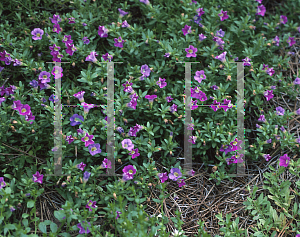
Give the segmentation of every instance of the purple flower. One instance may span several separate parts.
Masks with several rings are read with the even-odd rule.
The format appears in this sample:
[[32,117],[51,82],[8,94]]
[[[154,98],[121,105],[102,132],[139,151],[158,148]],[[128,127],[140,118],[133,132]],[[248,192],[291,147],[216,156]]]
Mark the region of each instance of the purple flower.
[[150,103],[153,103],[153,100],[157,98],[157,95],[146,95],[145,98],[149,100]]
[[89,211],[92,211],[91,207],[92,208],[97,208],[96,203],[96,201],[92,201],[90,199],[86,206],[87,209],[88,207]]
[[90,54],[90,55],[87,56],[85,60],[86,61],[91,61],[95,63],[96,61],[97,63],[97,58],[95,58],[99,55],[94,51],[93,50]]
[[168,179],[167,172],[163,173],[159,173],[157,174],[161,182],[162,183],[163,183]]
[[284,156],[281,156],[279,160],[280,161],[279,164],[281,166],[287,167],[289,163],[290,159],[291,158],[286,155],[288,154],[284,154]]
[[56,66],[54,66],[52,72],[51,70],[51,74],[55,76],[55,79],[60,79],[63,75],[62,71],[63,73],[63,71],[62,67]]
[[144,74],[142,75],[146,77],[150,76],[150,73],[151,71],[148,65],[144,64],[146,65],[142,65],[141,68],[141,73]]
[[22,106],[18,108],[18,110],[21,116],[22,115],[29,115],[31,111],[30,112],[30,107],[27,103],[26,105],[22,105]]
[[272,141],[272,139],[267,139],[269,140],[265,141],[265,144],[270,144]]
[[86,23],[82,23],[83,26],[87,26],[87,24]]
[[[22,65],[22,62],[17,59],[15,59],[13,66],[18,66]],[[2,71],[0,67],[0,73]]]
[[83,171],[86,165],[87,164],[85,164],[82,162],[76,166],[77,168]]
[[169,96],[165,98],[167,101],[168,102],[170,102],[174,99],[170,97],[172,96]]
[[[198,24],[199,24],[202,19],[200,15],[197,15],[193,17],[195,23]],[[190,31],[189,33],[191,33]]]
[[123,42],[126,40],[122,40],[121,36],[117,39],[118,38],[114,38],[115,43],[114,46],[117,47],[123,48]]
[[55,52],[57,51],[53,52],[52,51],[53,58],[51,59],[55,62],[61,62],[61,58],[64,56],[59,52]]
[[41,40],[44,33],[44,32],[43,30],[39,28],[35,28],[31,33],[32,36],[33,34],[32,39],[35,40]]
[[57,24],[57,23],[61,22],[61,19],[59,15],[55,15],[54,13],[53,18],[49,17],[49,18],[53,24]]
[[259,15],[264,16],[265,15],[266,9],[264,5],[261,5],[257,7],[256,15]]
[[49,97],[49,101],[52,101],[54,104],[54,101],[55,95],[53,94]]
[[[70,123],[71,126],[74,126],[82,124],[81,122],[85,121],[84,120],[83,116],[76,114],[74,114],[70,119],[71,122]],[[80,121],[81,120],[83,121]]]
[[191,144],[195,144],[195,142],[197,138],[197,136],[189,136],[189,138],[188,142],[193,143]]
[[195,54],[198,50],[198,49],[191,45],[188,46],[190,47],[185,49],[185,50],[187,53],[186,57],[190,58],[191,57],[196,57],[196,54]]
[[238,141],[238,140],[236,137],[234,141],[230,143],[231,147],[231,151],[241,150],[242,149],[240,145],[242,144],[242,140]]
[[43,175],[41,174],[37,171],[33,176],[32,180],[35,182],[37,182],[41,184],[42,184],[43,180]]
[[86,170],[83,176],[83,181],[85,184],[88,180],[91,174],[92,173],[87,172]]
[[282,127],[281,125],[280,130],[284,132],[286,131],[283,125]]
[[72,135],[68,135],[70,136],[66,136],[66,141],[69,143],[67,144],[71,144],[74,140],[74,138],[72,138]]
[[181,173],[179,168],[171,168],[169,175],[169,178],[174,181],[177,181],[178,178],[182,177],[182,173]]
[[107,53],[103,55],[102,54],[102,58],[106,61],[109,60],[110,63],[111,61],[113,57],[113,56],[108,53]]
[[84,113],[87,114],[91,108],[94,108],[96,106],[93,104],[88,104],[84,102],[82,102],[81,105],[82,106],[84,107]]
[[121,216],[118,214],[122,214],[123,213],[119,211],[116,211],[117,214],[116,219],[117,219]]
[[295,81],[292,83],[295,84],[296,86],[296,84],[300,85],[300,78],[296,77]]
[[295,44],[296,42],[294,39],[294,37],[289,37],[289,40],[288,38],[287,43],[289,43],[289,46],[291,46]]
[[138,154],[138,148],[134,149],[132,149],[129,153],[129,155],[133,156],[131,158],[133,159],[141,155],[140,154],[139,152]]
[[215,85],[211,86],[211,88],[215,90],[218,89],[219,89],[219,87]]
[[139,1],[145,4],[148,5],[150,4],[149,0],[141,0]]
[[83,142],[85,142],[85,147],[87,147],[92,144],[94,144],[94,140],[93,142],[92,140],[94,136],[95,135],[88,135],[88,133],[86,133],[85,137],[82,137],[81,140]]
[[94,156],[96,154],[101,153],[100,144],[98,143],[94,144],[93,144],[89,146],[89,151],[92,156]]
[[122,146],[123,148],[129,150],[127,151],[131,151],[134,147],[134,145],[130,139],[125,139],[121,142],[122,144]]
[[[27,121],[31,120],[35,120],[35,116],[33,116],[31,110],[30,113],[27,115],[25,115],[25,120]],[[34,123],[32,122],[34,121],[30,122],[30,124]]]
[[84,102],[84,98],[83,97],[85,93],[85,91],[79,91],[81,92],[77,92],[76,94],[72,95],[77,98],[81,103]]
[[224,37],[225,33],[225,30],[224,32],[221,28],[220,30],[216,32],[216,36],[219,37]]
[[129,166],[125,166],[122,171],[124,172],[122,173],[128,177],[125,178],[133,179],[133,175],[136,173],[136,169],[133,169],[135,168],[131,165],[127,165]]
[[204,8],[199,8],[196,10],[199,16],[201,16],[206,12],[202,9]]
[[275,43],[276,46],[279,46],[280,40],[278,36],[277,36],[273,39],[272,43]]
[[15,208],[12,206],[10,206],[10,210],[11,212],[15,211]]
[[194,176],[195,172],[193,169],[189,171],[188,174],[188,175],[193,176]]
[[288,21],[286,16],[282,15],[280,17],[280,23],[282,24],[286,24],[287,22]]
[[226,56],[227,52],[226,51],[221,54],[215,57],[215,59],[217,59],[223,62],[223,64],[226,60]]
[[191,28],[191,26],[185,25],[185,26],[182,30],[182,31],[185,37],[186,34],[192,33]]
[[133,83],[129,83],[129,81],[125,81],[127,82],[121,85],[124,87],[124,91],[127,92],[131,93],[133,89],[131,86],[132,84],[133,86]]
[[108,32],[108,29],[105,28],[105,26],[99,26],[98,29],[98,35],[102,38],[108,37],[108,33],[107,35]]
[[3,72],[1,71],[5,68],[0,66],[0,72]]
[[173,113],[177,111],[177,106],[178,105],[174,104],[169,108],[171,112],[172,113]]
[[25,196],[28,197],[32,194],[29,193],[26,193]]
[[69,43],[65,45],[67,46],[66,53],[68,53],[71,57],[73,55],[76,50],[77,52],[77,48],[73,45],[75,44],[69,44]]
[[264,115],[260,115],[259,119],[257,120],[261,122],[266,122],[265,116]]
[[[86,231],[85,230],[82,226],[80,222],[79,224],[78,222],[77,227],[80,229],[79,234],[83,234],[87,233],[86,234],[90,233],[90,229],[89,231],[88,226]],[[90,222],[87,223],[91,226]],[[85,222],[84,220],[83,223]]]
[[61,30],[60,25],[59,24],[55,24],[53,27],[53,32],[59,33]]
[[102,167],[105,168],[111,168],[109,169],[113,168],[111,166],[111,161],[106,158],[102,161]]
[[275,72],[273,68],[268,68],[266,71],[267,74],[271,76],[273,76],[273,75]]
[[120,134],[123,133],[124,133],[124,129],[121,127],[117,127],[116,129]]
[[280,106],[276,108],[277,113],[275,114],[279,115],[282,115],[283,117],[285,110],[281,107]]
[[167,80],[165,78],[163,79],[159,77],[159,81],[155,84],[159,85],[160,88],[163,88],[168,85],[167,84],[165,81]]
[[250,64],[251,59],[247,57],[244,59],[241,60],[245,63],[242,65],[247,66],[251,66],[251,62]]
[[185,185],[187,184],[184,182],[184,179],[179,179],[179,182],[176,183],[180,186],[178,187],[181,187]]
[[227,153],[232,151],[231,148],[231,146],[229,145],[224,145],[226,146],[222,145],[220,149],[221,152],[225,152],[225,155],[227,155]]
[[268,101],[274,97],[273,92],[273,90],[266,90],[268,91],[264,92],[264,96],[267,98],[267,102]]
[[223,21],[229,18],[228,14],[227,16],[227,11],[225,11],[221,10],[221,12],[217,15],[219,16],[221,21]]
[[201,34],[199,34],[199,40],[202,41],[208,37],[204,36],[201,32]]
[[296,114],[299,115],[300,115],[300,108],[294,112],[295,114],[296,116]]
[[170,58],[168,57],[170,57],[170,53],[165,53],[164,57]]
[[46,71],[42,71],[39,75],[39,76],[38,80],[39,79],[41,83],[45,83],[50,82],[51,79],[50,78],[51,74],[50,73]]
[[263,157],[267,160],[265,161],[269,161],[272,157],[271,158],[270,154],[264,154]]
[[200,70],[202,71],[196,71],[196,76],[194,76],[194,79],[198,81],[200,84],[202,80],[207,78],[206,77],[204,70]]
[[120,12],[120,17],[122,17],[128,14],[129,13],[122,10],[123,9],[118,8],[119,14]]
[[[65,35],[62,41],[63,43],[67,44],[68,43],[72,44],[73,42],[73,40],[71,40],[71,35]],[[60,48],[61,47],[57,47],[57,49],[53,49],[57,51],[60,49]],[[50,47],[49,48],[52,50]]]
[[4,97],[0,97],[0,107],[2,103],[3,102],[7,99]]
[[191,88],[191,97],[199,99],[200,101],[204,101],[208,99],[207,98],[204,92],[202,92],[199,88],[199,87],[194,88],[196,89]]
[[0,177],[0,189],[1,189],[6,186],[6,184],[4,180],[4,177]]
[[19,100],[15,101],[13,101],[12,109],[17,110],[20,108],[18,107],[22,107],[21,101]]
[[71,24],[74,24],[75,23],[75,19],[76,18],[72,17],[70,19],[69,17],[69,22],[67,23]]

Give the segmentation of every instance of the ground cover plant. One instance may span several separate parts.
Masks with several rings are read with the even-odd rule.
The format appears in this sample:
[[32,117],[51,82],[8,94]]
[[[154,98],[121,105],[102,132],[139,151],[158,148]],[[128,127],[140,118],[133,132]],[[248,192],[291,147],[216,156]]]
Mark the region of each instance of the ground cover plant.
[[[299,198],[300,176],[299,146],[300,140],[298,129],[291,133],[291,125],[297,125],[300,116],[299,95],[300,80],[298,70],[292,75],[285,75],[292,57],[298,54],[297,41],[300,31],[299,17],[300,1],[285,2],[275,9],[274,15],[266,12],[267,3],[259,0],[231,1],[162,1],[158,0],[98,1],[91,0],[57,1],[5,1],[1,3],[0,35],[1,39],[0,123],[0,166],[0,235],[7,236],[129,236],[210,236],[207,220],[195,219],[193,225],[198,231],[196,235],[182,228],[185,224],[180,209],[176,210],[170,215],[166,213],[170,187],[174,186],[179,190],[188,190],[191,178],[201,175],[195,167],[186,174],[182,168],[183,160],[178,159],[184,146],[185,86],[185,66],[176,62],[193,62],[191,68],[192,77],[191,94],[192,124],[189,128],[192,132],[189,142],[193,144],[193,163],[202,163],[201,168],[209,173],[209,180],[217,186],[234,181],[227,175],[235,173],[236,164],[240,158],[241,142],[237,137],[236,107],[237,95],[236,90],[237,66],[235,62],[243,62],[245,74],[245,162],[264,162],[272,172],[263,172],[266,194],[260,193],[256,200],[258,187],[252,184],[245,189],[249,194],[243,205],[253,219],[251,227],[239,229],[239,217],[231,222],[231,215],[226,215],[224,220],[221,213],[215,216],[220,221],[217,236],[300,236],[299,216],[300,212]],[[115,129],[115,171],[120,176],[98,177],[111,168],[106,151],[108,117],[106,112],[107,96],[107,62],[123,62],[114,65]],[[66,176],[45,176],[54,173],[54,129],[55,83],[61,79],[61,98],[62,106],[63,172]],[[278,98],[293,103],[294,107],[279,105]],[[51,212],[43,213],[43,208],[48,202],[53,204]],[[48,62],[67,62],[58,67]],[[145,205],[152,202],[151,215]],[[282,174],[292,180],[282,181]],[[158,189],[154,198],[151,192]]]

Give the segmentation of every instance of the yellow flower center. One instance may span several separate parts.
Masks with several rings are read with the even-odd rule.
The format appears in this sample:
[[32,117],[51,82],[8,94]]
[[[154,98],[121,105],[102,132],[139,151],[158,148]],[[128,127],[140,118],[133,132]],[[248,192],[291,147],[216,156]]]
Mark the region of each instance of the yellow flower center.
[[174,172],[174,175],[177,177],[179,174],[176,172]]
[[235,141],[232,143],[235,145],[237,145],[237,142]]
[[85,137],[84,140],[87,141],[90,139],[87,137]]
[[36,36],[39,37],[40,37],[40,33],[37,33]]
[[189,50],[190,55],[192,52],[193,54],[193,50]]
[[20,111],[22,111],[22,113],[26,112],[26,109],[24,108]]
[[94,146],[91,150],[93,151],[97,150]]
[[54,28],[54,31],[57,31],[57,28]]
[[286,160],[286,164],[288,164],[288,160]]
[[45,79],[47,79],[47,76],[45,75],[42,77]]
[[122,42],[122,39],[118,39],[118,42]]
[[131,170],[128,172],[131,174],[134,172]]

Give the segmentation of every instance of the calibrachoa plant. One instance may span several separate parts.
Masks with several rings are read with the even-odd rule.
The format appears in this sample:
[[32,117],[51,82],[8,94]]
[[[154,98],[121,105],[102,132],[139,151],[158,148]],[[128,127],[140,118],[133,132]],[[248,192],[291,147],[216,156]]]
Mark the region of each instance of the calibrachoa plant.
[[[32,208],[35,235],[38,229],[45,234],[49,224],[53,234],[59,233],[66,222],[67,231],[74,230],[81,234],[103,234],[104,226],[98,227],[94,224],[96,213],[105,214],[115,227],[115,232],[131,234],[124,200],[137,202],[136,213],[143,209],[143,221],[147,216],[141,205],[143,199],[134,189],[141,186],[144,194],[149,183],[157,182],[163,194],[169,182],[176,182],[179,189],[185,188],[187,176],[194,176],[194,169],[185,173],[173,154],[179,146],[183,147],[184,142],[178,140],[184,132],[185,101],[185,66],[176,62],[193,62],[191,67],[191,99],[192,123],[187,125],[192,134],[188,139],[193,149],[193,159],[200,158],[205,165],[212,163],[229,173],[236,163],[242,163],[245,159],[254,160],[264,159],[268,162],[274,158],[270,155],[273,143],[278,143],[282,149],[289,147],[294,153],[299,151],[300,139],[297,134],[291,134],[286,124],[287,118],[300,116],[300,108],[290,110],[277,106],[271,108],[264,105],[273,101],[284,92],[294,101],[299,93],[300,75],[284,78],[281,71],[286,69],[296,43],[296,33],[300,31],[299,19],[285,11],[282,15],[270,16],[262,0],[248,0],[237,2],[183,0],[175,6],[166,1],[166,7],[162,9],[158,0],[139,0],[126,2],[108,1],[112,4],[86,0],[74,3],[73,12],[63,13],[58,9],[55,13],[45,10],[39,16],[38,25],[29,21],[36,14],[31,11],[31,18],[17,13],[20,23],[18,32],[4,16],[0,21],[1,35],[0,62],[0,116],[1,120],[0,131],[1,140],[5,143],[31,146],[30,156],[13,158],[12,162],[0,168],[5,172],[0,179],[0,234],[7,233],[17,236],[26,226],[13,225],[18,198],[27,204],[27,208]],[[68,175],[62,186],[56,187],[67,202],[61,209],[55,212],[56,218],[63,223],[61,227],[54,227],[48,222],[43,223],[36,215],[35,201],[43,192],[43,184],[58,182],[59,177],[45,175],[54,173],[54,153],[59,149],[55,146],[53,133],[55,106],[61,100],[62,132],[55,135],[62,137],[63,172]],[[258,122],[251,128],[245,128],[245,155],[241,154],[241,140],[237,139],[236,112],[237,97],[236,93],[237,61],[243,63],[245,79],[245,111],[254,113]],[[107,142],[106,131],[110,122],[114,122],[114,158],[119,166],[116,181],[109,183],[107,178],[101,185],[107,184],[107,194],[97,183],[97,177],[113,167],[106,154]],[[154,217],[142,222],[138,214],[132,214],[130,219],[142,224],[144,234],[168,236],[164,224],[169,221],[163,217],[161,221]],[[298,166],[291,156],[285,154],[278,159],[279,169],[286,169],[297,174]],[[105,107],[109,93],[114,93],[114,121],[108,115]],[[108,62],[120,62],[114,65],[114,91],[110,90],[108,80]],[[165,169],[158,171],[154,160],[157,153]],[[56,98],[55,82],[61,81],[61,98]],[[288,51],[284,57],[273,56],[281,47]],[[173,235],[183,234],[179,220]],[[298,9],[299,3],[287,3],[287,9]],[[258,133],[255,140],[248,139],[251,129]],[[0,144],[0,153],[9,153],[10,149]],[[37,157],[45,155],[46,162],[38,165]],[[24,189],[19,194],[15,187],[16,180]],[[100,204],[107,205],[104,213],[97,210]],[[211,177],[219,182],[222,178],[216,173]],[[1,163],[6,164],[4,155],[0,155]],[[62,62],[60,66],[48,62]],[[76,159],[70,158],[76,150]],[[28,166],[27,172],[19,172]],[[210,157],[212,149],[216,156]],[[72,219],[77,224],[70,226]]]

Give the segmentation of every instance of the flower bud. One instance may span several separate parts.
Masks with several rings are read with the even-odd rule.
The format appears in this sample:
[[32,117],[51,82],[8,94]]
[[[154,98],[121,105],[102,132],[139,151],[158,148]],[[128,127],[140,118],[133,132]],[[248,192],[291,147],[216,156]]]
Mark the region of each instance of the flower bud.
[[113,193],[113,195],[115,199],[116,200],[117,200],[117,196],[116,193]]

